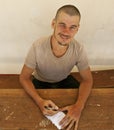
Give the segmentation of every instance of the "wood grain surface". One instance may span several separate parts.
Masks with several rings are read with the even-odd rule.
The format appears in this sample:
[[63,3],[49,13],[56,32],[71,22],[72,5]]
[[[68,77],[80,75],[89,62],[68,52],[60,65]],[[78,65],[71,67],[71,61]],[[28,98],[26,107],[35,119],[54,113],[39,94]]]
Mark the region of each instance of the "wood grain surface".
[[[32,99],[27,95],[23,89],[0,89],[0,130],[57,130],[55,126],[47,119],[43,116],[41,112]],[[78,130],[114,130],[114,88],[109,88],[111,89],[106,88],[102,89],[98,88],[100,89],[93,89],[89,98],[82,113],[80,121]],[[77,95],[78,90],[72,89],[47,89],[43,90],[41,89],[37,92],[44,98],[53,100],[59,107],[63,107],[67,105],[72,104],[76,101]]]
[[[94,88],[109,88],[113,87],[114,89],[114,69],[110,69],[112,70],[106,70],[92,71],[93,81],[94,82],[93,85]],[[19,81],[19,74],[0,74],[0,89],[6,89],[4,88],[9,89],[11,88],[16,89],[22,88],[22,87]],[[71,75],[78,80],[81,81],[81,78],[78,72],[72,72]]]

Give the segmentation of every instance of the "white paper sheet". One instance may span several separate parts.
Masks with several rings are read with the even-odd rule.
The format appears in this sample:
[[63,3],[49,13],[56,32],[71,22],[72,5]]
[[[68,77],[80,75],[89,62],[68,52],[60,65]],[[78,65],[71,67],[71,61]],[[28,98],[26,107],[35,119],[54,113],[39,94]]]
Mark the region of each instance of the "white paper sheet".
[[61,120],[65,117],[65,114],[62,112],[58,112],[58,113],[52,116],[46,116],[59,130],[61,129],[61,126],[59,124]]

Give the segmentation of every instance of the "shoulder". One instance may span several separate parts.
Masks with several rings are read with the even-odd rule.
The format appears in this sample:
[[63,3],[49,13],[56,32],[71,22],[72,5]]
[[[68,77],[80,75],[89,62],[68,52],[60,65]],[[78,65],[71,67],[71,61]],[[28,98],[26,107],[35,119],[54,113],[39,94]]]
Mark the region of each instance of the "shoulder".
[[75,50],[80,51],[84,49],[84,45],[78,42],[77,40],[73,39],[72,41],[72,45]]
[[45,43],[46,43],[50,40],[50,36],[46,36],[48,37],[42,37],[38,38],[35,42],[34,40],[33,47],[35,47],[42,46],[44,42]]

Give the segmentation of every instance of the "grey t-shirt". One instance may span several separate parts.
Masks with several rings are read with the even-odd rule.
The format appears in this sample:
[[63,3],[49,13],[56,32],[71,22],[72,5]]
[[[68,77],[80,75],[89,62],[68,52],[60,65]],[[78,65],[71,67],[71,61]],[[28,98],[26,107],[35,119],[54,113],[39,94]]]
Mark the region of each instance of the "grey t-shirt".
[[25,61],[25,65],[33,69],[35,69],[34,75],[38,80],[46,82],[58,82],[66,78],[70,73],[73,67],[76,65],[79,71],[83,70],[88,68],[88,61],[85,50],[84,49],[83,45],[79,44],[74,38],[69,45],[69,47],[65,54],[61,57],[59,57],[59,58],[54,55],[52,51],[50,42],[51,36],[48,37],[42,38],[41,38],[33,43],[33,44],[29,51]]

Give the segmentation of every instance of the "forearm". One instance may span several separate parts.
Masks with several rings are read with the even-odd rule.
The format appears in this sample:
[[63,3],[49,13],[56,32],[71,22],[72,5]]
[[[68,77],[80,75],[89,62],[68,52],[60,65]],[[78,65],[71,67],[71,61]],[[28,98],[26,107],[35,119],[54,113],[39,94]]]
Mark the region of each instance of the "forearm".
[[79,109],[83,109],[88,98],[90,94],[92,87],[92,81],[87,82],[89,81],[84,81],[82,82],[81,83],[79,88],[78,97],[76,102],[76,106],[77,105],[81,108]]
[[21,76],[20,78],[20,82],[25,90],[29,95],[30,96],[31,96],[38,106],[42,100],[42,99],[38,93],[37,93],[36,89],[35,89],[33,84],[31,80],[32,79],[23,79]]

